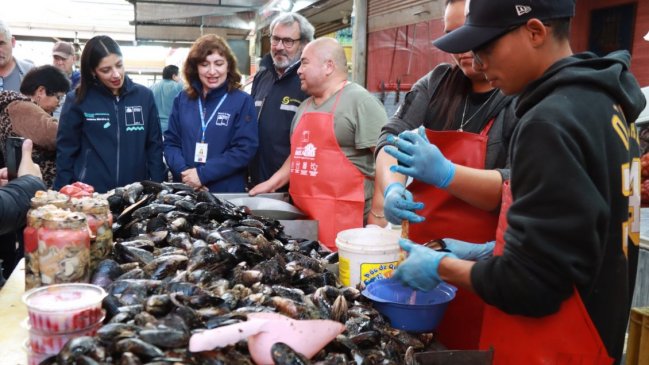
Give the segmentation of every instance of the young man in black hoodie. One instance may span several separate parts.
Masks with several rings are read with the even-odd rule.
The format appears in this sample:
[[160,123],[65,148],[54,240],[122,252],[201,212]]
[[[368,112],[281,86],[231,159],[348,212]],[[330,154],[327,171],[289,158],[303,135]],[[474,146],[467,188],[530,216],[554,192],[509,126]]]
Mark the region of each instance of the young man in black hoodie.
[[[485,245],[456,244],[452,253],[434,251],[402,239],[401,246],[410,252],[409,258],[399,266],[395,276],[415,287],[428,289],[443,281],[474,290],[487,304],[479,348],[494,348],[494,364],[608,364],[620,362],[637,269],[640,216],[640,168],[638,135],[634,122],[646,103],[636,80],[629,72],[629,53],[623,50],[600,58],[591,53],[573,54],[569,44],[570,19],[574,14],[575,0],[468,0],[466,25],[434,41],[436,47],[451,53],[473,51],[475,69],[484,73],[491,84],[506,94],[519,94],[516,114],[520,118],[511,141],[511,180],[502,187],[503,204],[494,257],[475,262],[462,259],[484,256]],[[393,169],[419,179],[450,181],[450,185],[463,183],[468,178],[440,153],[438,149],[415,133],[403,132],[395,142],[396,147],[388,147],[401,164]]]

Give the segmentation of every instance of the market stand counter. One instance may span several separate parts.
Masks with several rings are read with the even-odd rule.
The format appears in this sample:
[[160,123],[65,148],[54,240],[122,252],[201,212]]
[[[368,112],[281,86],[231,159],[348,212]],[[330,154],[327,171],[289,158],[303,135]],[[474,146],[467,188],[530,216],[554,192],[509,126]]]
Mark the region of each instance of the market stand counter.
[[2,364],[13,365],[27,365],[27,354],[25,344],[28,338],[28,330],[21,324],[27,317],[27,309],[21,298],[25,291],[24,276],[24,258],[14,270],[4,286],[0,291],[0,357]]

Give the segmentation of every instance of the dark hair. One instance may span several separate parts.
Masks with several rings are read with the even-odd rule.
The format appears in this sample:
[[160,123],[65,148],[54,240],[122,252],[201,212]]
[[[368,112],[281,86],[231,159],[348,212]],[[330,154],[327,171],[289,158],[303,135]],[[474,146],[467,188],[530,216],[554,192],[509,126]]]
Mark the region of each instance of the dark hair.
[[172,79],[174,75],[178,75],[179,71],[178,67],[174,65],[168,65],[163,68],[163,70],[162,75],[163,79],[170,80]]
[[214,34],[208,34],[200,37],[195,41],[190,50],[183,67],[183,73],[188,86],[185,90],[191,99],[196,99],[199,95],[197,91],[191,85],[196,81],[200,81],[198,74],[198,65],[206,60],[207,56],[215,52],[225,58],[228,64],[227,78],[228,88],[228,92],[241,87],[241,75],[237,68],[237,61],[235,56],[231,49],[225,40],[219,36]]
[[94,69],[97,67],[103,58],[111,54],[115,54],[122,57],[122,53],[118,44],[113,39],[108,36],[102,35],[91,38],[85,45],[81,56],[80,65],[80,70],[81,76],[79,85],[76,92],[76,99],[77,103],[83,101],[89,88],[96,80],[93,74]]
[[50,65],[45,65],[33,68],[25,74],[20,86],[20,92],[25,95],[29,96],[33,96],[41,85],[45,88],[47,95],[52,95],[58,93],[67,93],[70,88],[70,82],[65,74],[61,70],[54,66]]
[[546,21],[545,24],[551,28],[552,32],[554,38],[558,40],[568,40],[570,36],[571,24],[571,18],[562,18],[558,19],[554,19]]

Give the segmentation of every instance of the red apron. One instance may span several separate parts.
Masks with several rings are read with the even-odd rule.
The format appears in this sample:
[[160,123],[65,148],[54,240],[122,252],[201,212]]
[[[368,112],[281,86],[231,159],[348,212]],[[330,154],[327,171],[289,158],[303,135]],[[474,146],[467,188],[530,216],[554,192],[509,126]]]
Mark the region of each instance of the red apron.
[[[453,238],[469,242],[482,243],[494,240],[499,215],[475,207],[455,197],[444,190],[435,188],[425,183],[415,180],[407,188],[413,193],[414,201],[423,202],[426,207],[417,213],[426,217],[425,223],[410,225],[410,238],[415,241],[421,243],[440,238]],[[458,288],[455,299],[450,303],[437,331],[440,342],[450,349],[478,349],[484,303],[475,293]],[[455,131],[436,131],[426,130],[427,138],[442,151],[445,157],[457,164],[473,168],[484,169],[488,137],[487,135],[493,124],[493,118],[479,134]]]
[[289,191],[295,205],[313,219],[318,220],[318,240],[332,251],[337,251],[335,240],[337,233],[347,229],[363,227],[363,220],[365,200],[364,187],[365,176],[347,158],[338,144],[334,130],[334,113],[343,90],[341,89],[337,96],[331,112],[304,112],[291,137],[291,162]]
[[[601,339],[584,306],[577,289],[568,300],[564,301],[557,313],[540,318],[535,318],[516,315],[509,315],[492,306],[485,305],[484,318],[480,342],[480,349],[494,348],[494,365],[517,365],[521,364],[532,365],[579,365],[583,364],[594,365],[609,365],[614,362],[608,355]],[[504,247],[504,233],[507,227],[506,214],[512,199],[508,180],[503,185],[502,202],[495,250],[494,255],[502,255]]]

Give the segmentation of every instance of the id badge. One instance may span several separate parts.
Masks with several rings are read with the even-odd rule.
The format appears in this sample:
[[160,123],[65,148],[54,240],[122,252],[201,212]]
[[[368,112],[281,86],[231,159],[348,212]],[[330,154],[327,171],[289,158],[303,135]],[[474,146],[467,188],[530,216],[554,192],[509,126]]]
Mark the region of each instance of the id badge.
[[206,163],[207,154],[208,148],[208,144],[206,143],[196,143],[195,154],[194,161],[198,163]]

